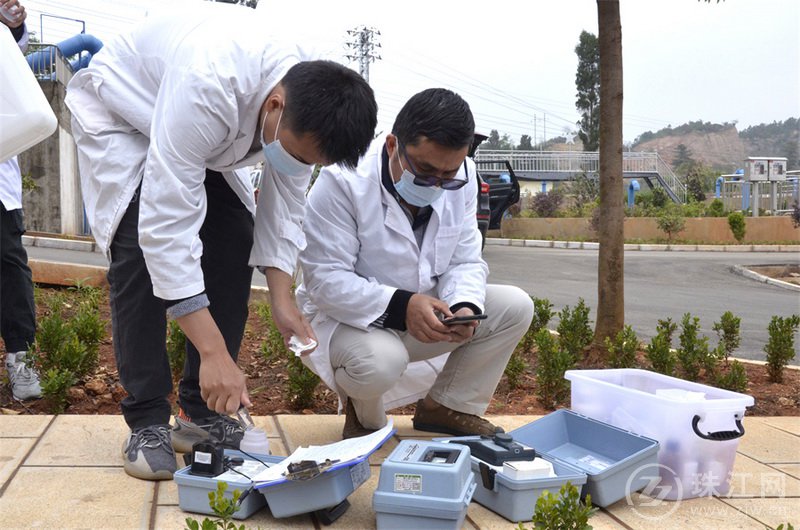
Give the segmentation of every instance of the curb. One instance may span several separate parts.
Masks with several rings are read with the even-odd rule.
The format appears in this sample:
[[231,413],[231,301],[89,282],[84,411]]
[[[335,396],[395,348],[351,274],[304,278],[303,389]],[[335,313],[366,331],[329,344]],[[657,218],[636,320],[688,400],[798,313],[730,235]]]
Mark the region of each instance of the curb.
[[741,265],[733,265],[730,269],[733,273],[767,284],[794,291],[800,292],[800,285],[798,285],[771,278],[767,276],[757,273]]
[[[31,270],[33,282],[48,285],[56,285],[70,287],[79,282],[83,285],[95,287],[108,287],[107,275],[108,267],[87,265],[33,259],[29,259],[28,264]],[[270,303],[269,291],[267,287],[259,286],[251,286],[250,295],[250,302],[259,302]]]
[[[761,245],[757,244],[743,245],[726,244],[722,245],[692,244],[687,245],[681,244],[624,244],[624,251],[678,251],[682,252],[691,251],[720,252],[800,252],[800,244],[794,245]],[[23,245],[37,247],[102,253],[92,238],[88,237],[72,238],[58,237],[54,235],[22,235]],[[486,245],[495,246],[505,246],[591,250],[599,250],[599,242],[547,240],[507,238],[486,238]]]
[[[732,245],[728,244],[722,245],[692,244],[688,245],[680,244],[624,244],[624,251],[673,251],[740,252],[800,252],[800,245],[760,245],[756,244],[746,245]],[[595,242],[569,241],[503,238],[486,238],[486,245],[523,247],[599,250],[599,243]]]

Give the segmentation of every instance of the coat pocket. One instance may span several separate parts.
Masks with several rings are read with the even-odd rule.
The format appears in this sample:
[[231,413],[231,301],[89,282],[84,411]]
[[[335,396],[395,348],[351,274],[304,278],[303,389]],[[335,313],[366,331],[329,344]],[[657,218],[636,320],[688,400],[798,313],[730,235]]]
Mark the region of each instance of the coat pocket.
[[436,234],[434,249],[435,256],[434,267],[434,272],[437,276],[445,273],[449,268],[452,257],[459,242],[461,231],[460,227],[450,226],[452,227],[441,227]]

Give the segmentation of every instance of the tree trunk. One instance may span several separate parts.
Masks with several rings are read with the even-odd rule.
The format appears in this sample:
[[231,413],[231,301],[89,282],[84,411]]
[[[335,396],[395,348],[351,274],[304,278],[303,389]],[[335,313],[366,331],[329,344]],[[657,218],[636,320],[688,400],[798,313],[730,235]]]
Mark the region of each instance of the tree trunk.
[[614,337],[624,326],[624,247],[623,228],[624,224],[622,158],[622,113],[623,91],[622,46],[619,0],[598,0],[598,37],[600,72],[600,119],[599,124],[600,136],[599,151],[600,213],[598,275],[598,303],[594,347],[601,347],[606,337]]

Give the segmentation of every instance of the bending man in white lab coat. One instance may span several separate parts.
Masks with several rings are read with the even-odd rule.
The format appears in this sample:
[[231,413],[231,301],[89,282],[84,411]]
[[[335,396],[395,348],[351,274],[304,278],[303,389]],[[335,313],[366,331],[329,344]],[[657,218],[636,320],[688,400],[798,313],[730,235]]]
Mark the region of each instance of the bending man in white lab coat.
[[[339,165],[324,169],[310,193],[304,230],[309,244],[301,254],[303,281],[296,295],[319,340],[319,348],[302,359],[347,403],[343,439],[366,434],[386,425],[386,409],[417,401],[414,423],[415,429],[456,435],[491,434],[501,429],[480,416],[485,412],[509,358],[533,317],[532,299],[518,287],[487,284],[488,267],[481,257],[481,236],[476,222],[477,182],[474,163],[466,158],[474,137],[474,121],[468,105],[459,95],[444,89],[428,89],[412,97],[399,112],[390,135],[375,142],[355,171]],[[484,314],[487,319],[449,326],[442,323],[440,317]]]
[[[115,353],[121,382],[128,394],[120,406],[131,431],[123,446],[124,467],[130,475],[150,480],[170,479],[177,466],[174,451],[189,452],[195,442],[214,436],[228,447],[238,447],[243,431],[227,414],[250,404],[244,374],[235,363],[244,329],[253,266],[264,270],[270,290],[273,317],[283,337],[314,338],[313,332],[293,301],[290,290],[298,252],[306,245],[301,226],[305,207],[305,195],[314,163],[354,165],[370,144],[376,122],[376,105],[371,89],[357,73],[333,62],[307,60],[297,48],[278,45],[266,32],[264,21],[242,6],[203,3],[176,17],[154,17],[130,33],[109,42],[68,85],[66,102],[72,113],[85,208],[95,239],[110,259],[109,278]],[[177,320],[190,342],[178,396],[180,410],[173,430],[170,426],[172,380],[165,347],[167,316]],[[235,171],[266,158],[257,209],[248,171]]]

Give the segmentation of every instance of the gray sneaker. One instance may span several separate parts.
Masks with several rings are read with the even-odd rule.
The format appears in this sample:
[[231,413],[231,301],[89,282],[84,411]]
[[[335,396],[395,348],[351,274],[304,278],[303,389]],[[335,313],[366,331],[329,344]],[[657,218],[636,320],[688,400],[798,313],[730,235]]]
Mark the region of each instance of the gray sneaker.
[[228,416],[218,415],[193,422],[182,414],[175,415],[175,424],[172,431],[172,442],[174,450],[184,453],[190,453],[194,444],[201,441],[205,441],[211,438],[222,443],[225,448],[232,449],[239,449],[240,443],[244,435],[244,430],[239,422]]
[[6,365],[14,399],[21,400],[40,398],[42,394],[39,377],[36,371],[26,361],[25,356],[25,352],[19,352],[15,354],[7,354]]
[[173,478],[173,474],[177,469],[176,457],[170,441],[170,424],[165,424],[150,426],[132,431],[123,444],[124,471],[131,476],[146,480],[169,480]]

